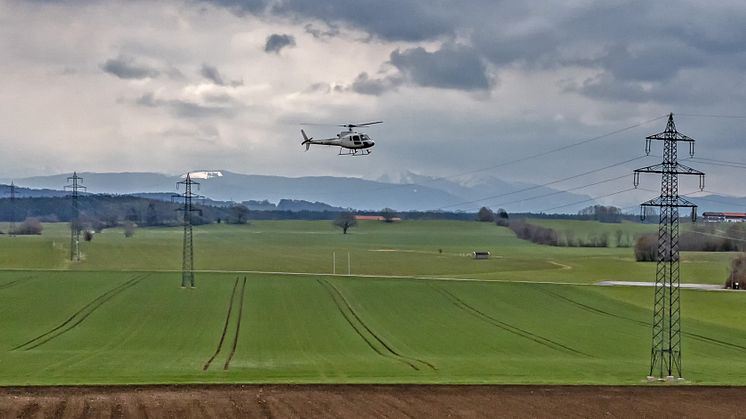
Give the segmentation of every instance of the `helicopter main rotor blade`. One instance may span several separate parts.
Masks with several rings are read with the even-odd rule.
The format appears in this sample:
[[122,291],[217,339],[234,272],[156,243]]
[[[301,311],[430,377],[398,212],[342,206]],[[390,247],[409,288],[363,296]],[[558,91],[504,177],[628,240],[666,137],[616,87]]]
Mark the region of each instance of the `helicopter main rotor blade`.
[[353,124],[355,123],[343,124],[337,126],[349,128],[362,127],[383,123],[383,121],[376,121],[372,122],[362,123]]

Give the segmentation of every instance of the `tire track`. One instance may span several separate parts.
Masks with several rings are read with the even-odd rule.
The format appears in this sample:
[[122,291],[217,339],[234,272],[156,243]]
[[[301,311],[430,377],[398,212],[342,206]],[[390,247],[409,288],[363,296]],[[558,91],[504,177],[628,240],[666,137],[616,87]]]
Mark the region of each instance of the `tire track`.
[[232,345],[231,351],[223,367],[223,370],[227,370],[236,350],[239,336],[245,294],[245,290],[247,279],[245,276],[243,279],[240,298],[239,303],[238,315],[236,324],[236,328],[234,338]]
[[33,278],[33,276],[27,276],[29,277],[25,277],[14,280],[1,284],[0,285],[0,290],[6,289],[11,287],[20,283],[24,283]]
[[[317,279],[318,282],[325,286],[332,297],[339,310],[348,322],[355,330],[368,344],[372,348],[382,356],[395,359],[408,365],[415,370],[420,370],[416,363],[426,366],[433,370],[438,370],[434,365],[426,361],[401,354],[374,332],[362,319],[353,308],[349,302],[339,289],[326,279]],[[343,303],[347,310],[364,330],[384,348],[386,352],[381,351],[373,342],[369,341],[365,335],[355,324],[352,319],[347,316],[346,312],[340,304],[340,300]],[[335,298],[335,294],[339,299]]]
[[122,283],[100,295],[88,303],[60,324],[52,329],[36,337],[13,348],[10,350],[17,350],[22,348],[27,351],[42,345],[59,336],[71,330],[80,324],[101,306],[125,290],[137,284],[148,275],[141,275],[133,278]]
[[220,352],[222,348],[224,342],[232,312],[233,308],[234,301],[239,279],[237,276],[233,286],[233,287],[229,302],[228,309],[224,325],[221,336],[219,340],[218,346],[213,354],[206,362],[203,367],[203,371],[207,370],[212,362],[217,356]]
[[593,356],[553,340],[515,326],[495,318],[483,312],[467,303],[449,291],[431,284],[429,286],[448,299],[456,306],[474,317],[508,332],[526,339],[528,339],[551,349],[561,352],[570,353],[592,358]]
[[643,326],[648,327],[650,324],[643,321],[637,320],[616,314],[600,309],[591,306],[580,302],[550,290],[543,289],[543,286],[537,289],[544,293],[559,299],[563,300],[580,308],[586,311],[597,314],[603,315],[620,319],[628,321]]
[[[560,294],[549,290],[541,289],[542,292],[567,302],[589,312],[599,315],[611,317],[630,322],[642,327],[649,328],[650,324],[646,322],[634,319],[613,313],[582,303]],[[685,331],[681,331],[682,335],[704,343],[708,343],[717,346],[742,351],[746,351],[746,346],[740,345],[694,333]]]

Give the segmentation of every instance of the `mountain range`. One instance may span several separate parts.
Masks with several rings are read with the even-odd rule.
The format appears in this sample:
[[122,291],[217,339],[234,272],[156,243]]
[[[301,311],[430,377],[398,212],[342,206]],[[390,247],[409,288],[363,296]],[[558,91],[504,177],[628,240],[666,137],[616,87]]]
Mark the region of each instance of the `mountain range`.
[[[364,210],[378,210],[386,207],[401,211],[414,210],[475,211],[483,205],[496,209],[501,207],[511,212],[539,212],[545,209],[563,206],[552,212],[573,213],[596,202],[587,195],[571,193],[537,185],[507,181],[493,177],[474,177],[458,181],[406,172],[393,176],[389,175],[375,180],[349,177],[318,176],[292,177],[242,174],[221,170],[192,171],[191,177],[200,184],[196,192],[214,201],[242,202],[266,200],[275,203],[285,200],[299,200],[324,203],[336,207]],[[126,194],[153,197],[159,199],[169,199],[171,194],[177,192],[176,183],[183,180],[182,176],[143,172],[105,173],[79,172],[88,193]],[[63,189],[71,173],[23,178],[13,180],[17,186],[17,196],[61,196],[67,194]],[[707,211],[739,211],[746,207],[746,198],[710,196],[693,200]],[[10,179],[0,179],[0,196],[7,196]]]

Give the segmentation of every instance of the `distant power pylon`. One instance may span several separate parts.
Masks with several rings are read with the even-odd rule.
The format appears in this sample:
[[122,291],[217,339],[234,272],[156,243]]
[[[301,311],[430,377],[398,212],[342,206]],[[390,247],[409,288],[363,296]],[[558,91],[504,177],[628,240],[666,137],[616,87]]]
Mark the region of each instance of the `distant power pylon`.
[[640,205],[644,217],[646,207],[657,207],[660,211],[657,248],[657,262],[652,329],[652,343],[649,379],[671,379],[682,378],[680,288],[679,223],[679,208],[691,208],[692,221],[696,220],[696,205],[680,196],[678,186],[678,175],[698,175],[700,190],[704,190],[704,173],[683,165],[677,162],[677,142],[689,143],[689,156],[694,157],[694,139],[680,133],[676,129],[671,113],[664,132],[646,137],[646,154],[650,154],[652,140],[663,140],[663,163],[634,170],[634,186],[638,186],[640,173],[652,173],[661,174],[661,195]]
[[193,261],[193,253],[192,214],[195,212],[202,216],[202,210],[193,208],[193,199],[197,199],[201,197],[193,192],[192,188],[195,184],[199,189],[199,183],[192,180],[188,172],[184,181],[177,182],[177,191],[182,184],[184,187],[184,193],[173,195],[173,198],[178,198],[183,200],[183,207],[176,210],[182,212],[184,232],[183,239],[182,281],[180,286],[185,287],[188,285],[193,289],[195,286],[195,277]]
[[16,192],[14,183],[12,180],[10,187],[10,215],[9,228],[8,233],[10,237],[15,237],[16,226],[15,221],[16,213],[15,215],[16,196]]
[[66,178],[69,184],[65,186],[65,190],[71,190],[71,196],[72,213],[71,218],[71,233],[70,256],[70,261],[80,261],[80,233],[81,227],[80,223],[78,199],[80,190],[84,190],[87,188],[81,185],[83,178],[79,177],[75,171],[73,176]]

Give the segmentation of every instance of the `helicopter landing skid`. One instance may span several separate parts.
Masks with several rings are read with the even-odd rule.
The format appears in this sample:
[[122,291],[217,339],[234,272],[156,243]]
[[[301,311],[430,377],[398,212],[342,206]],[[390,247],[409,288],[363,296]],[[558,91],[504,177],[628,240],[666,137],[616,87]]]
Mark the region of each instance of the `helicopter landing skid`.
[[371,150],[365,149],[348,149],[340,148],[339,153],[338,155],[343,156],[366,156],[371,154]]

